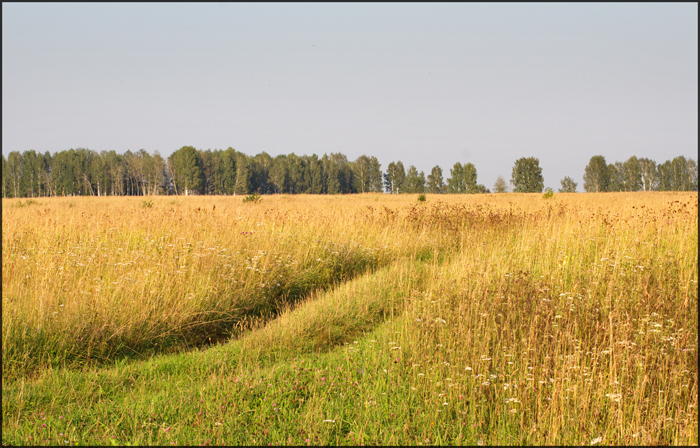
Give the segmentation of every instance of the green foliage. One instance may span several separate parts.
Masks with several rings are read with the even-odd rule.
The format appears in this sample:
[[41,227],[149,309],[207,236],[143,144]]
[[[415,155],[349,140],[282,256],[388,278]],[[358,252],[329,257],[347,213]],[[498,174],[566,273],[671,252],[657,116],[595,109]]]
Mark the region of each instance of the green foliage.
[[566,176],[559,182],[561,183],[561,187],[559,190],[560,193],[576,193],[577,183],[573,181],[573,179],[568,176]]
[[619,191],[697,191],[698,186],[697,179],[697,164],[695,160],[680,156],[657,165],[653,160],[632,156],[625,163],[617,162],[607,165],[604,156],[599,155],[591,158],[584,172],[584,189],[588,192]]
[[603,192],[608,191],[609,177],[610,172],[605,159],[602,155],[596,155],[591,158],[585,169],[583,178],[584,182],[584,188],[586,192]]
[[354,188],[359,193],[363,193],[372,191],[372,183],[375,173],[371,173],[372,169],[372,163],[369,156],[362,155],[351,165],[353,173]]
[[453,194],[461,194],[466,193],[466,186],[464,182],[464,170],[461,163],[457,162],[450,171],[450,177],[447,181],[447,189],[448,193]]
[[477,185],[477,172],[475,166],[471,163],[462,164],[457,162],[450,171],[451,176],[447,181],[447,191],[452,194],[463,194],[467,193],[471,194],[480,192]]
[[651,191],[657,188],[658,184],[657,167],[656,162],[650,159],[646,158],[637,159],[638,161],[640,176],[640,181],[642,191]]
[[475,166],[471,163],[466,163],[463,167],[463,181],[465,192],[471,194],[481,192],[477,183],[477,171]]
[[354,183],[354,173],[351,165],[346,156],[341,153],[331,153],[330,156],[326,155],[321,159],[324,173],[327,173],[326,179],[326,194],[345,194],[357,192]]
[[669,160],[658,166],[658,189],[661,191],[697,191],[698,187],[697,174],[698,171],[696,162],[692,159],[687,159],[682,155],[671,160]]
[[427,184],[426,188],[428,193],[437,194],[445,192],[446,187],[444,183],[443,176],[443,172],[441,168],[436,165],[431,171],[427,178]]
[[54,186],[57,195],[66,196],[76,195],[81,193],[79,184],[78,173],[78,163],[75,150],[71,148],[67,151],[59,153],[54,156],[51,175],[51,181]]
[[375,156],[370,157],[369,171],[370,191],[379,193],[383,191],[383,181],[382,176],[381,165]]
[[152,208],[153,204],[153,201],[149,200],[143,200],[141,204],[141,207],[144,208]]
[[354,163],[350,164],[353,176],[352,177],[354,183],[353,187],[355,191],[359,193],[372,192],[382,192],[382,175],[379,162],[374,156],[370,157],[362,154]]
[[260,201],[262,199],[260,195],[256,192],[252,194],[248,195],[243,198],[243,203],[256,203]]
[[245,194],[249,193],[250,189],[250,172],[248,164],[248,158],[240,153],[236,161],[236,182],[234,188],[234,194]]
[[638,191],[642,190],[641,165],[639,159],[635,156],[631,156],[622,166],[623,188],[624,191]]
[[[264,152],[252,157],[236,151],[230,147],[225,150],[203,150],[185,145],[165,160],[156,150],[152,155],[144,149],[117,154],[114,150],[97,152],[84,148],[42,154],[30,149],[22,153],[15,151],[3,156],[2,177],[2,195],[6,198],[85,195],[103,196],[180,194],[245,195],[253,191],[263,194],[283,193],[290,194],[342,194],[385,191],[391,193],[482,193],[490,191],[477,182],[477,170],[473,164],[456,163],[450,171],[451,177],[445,181],[441,167],[435,166],[427,176],[409,167],[408,174],[400,161],[390,163],[383,174],[377,157],[362,155],[352,163],[341,153],[308,156],[280,155],[274,158]],[[591,158],[584,175],[584,191],[697,191],[697,161],[680,156],[659,164],[652,160],[633,156],[626,161],[607,164],[601,155]],[[538,165],[534,170],[533,186],[516,187],[514,191],[539,191],[537,171],[542,174]],[[505,179],[499,178],[493,188],[496,193],[510,191]],[[528,168],[516,174],[528,180]]]
[[424,202],[426,201],[426,197],[425,194],[419,194],[417,198],[418,201],[420,202]]
[[24,195],[21,189],[22,169],[22,154],[18,151],[11,151],[8,156],[7,161],[3,166],[3,170],[4,184],[6,184],[6,197],[23,197]]
[[400,161],[392,162],[387,166],[387,172],[384,176],[384,183],[386,192],[393,194],[405,193],[404,186],[406,175],[403,163]]
[[514,187],[513,191],[523,193],[542,192],[544,185],[542,174],[542,170],[539,164],[539,159],[534,157],[524,158],[517,159],[512,171],[512,177],[511,182]]
[[608,182],[606,191],[613,192],[624,191],[624,168],[622,162],[616,162],[613,164],[609,164],[607,167],[607,176]]
[[411,165],[407,173],[404,184],[404,193],[420,193],[424,192],[425,188],[425,177],[423,172],[418,172],[415,166]]
[[549,188],[546,188],[544,193],[543,196],[544,199],[549,199],[553,197],[554,195],[554,190],[548,187]]
[[477,184],[475,188],[474,193],[482,194],[486,194],[491,193],[489,189],[488,189],[482,184]]
[[323,171],[320,159],[314,154],[307,160],[306,168],[307,186],[308,184],[307,193],[312,194],[324,194],[323,183]]
[[169,159],[171,172],[175,186],[176,193],[187,195],[191,193],[197,194],[201,192],[203,186],[202,159],[200,155],[194,147],[190,146],[185,146],[172,154]]

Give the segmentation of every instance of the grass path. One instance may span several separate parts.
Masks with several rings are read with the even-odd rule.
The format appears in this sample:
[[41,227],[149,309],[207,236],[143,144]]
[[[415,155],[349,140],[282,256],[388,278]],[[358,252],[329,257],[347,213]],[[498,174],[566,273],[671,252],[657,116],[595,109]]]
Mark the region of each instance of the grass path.
[[[482,219],[489,211],[469,209],[460,217],[468,223],[455,234],[449,229],[457,225],[443,207],[408,209],[396,219],[414,238],[441,221],[446,233],[438,231],[388,261],[322,290],[308,290],[300,301],[280,308],[275,320],[258,320],[231,342],[177,354],[159,354],[143,360],[123,359],[109,365],[46,369],[37,377],[3,382],[3,444],[217,445],[221,444],[300,445],[375,444],[420,445],[562,444],[693,445],[698,441],[697,328],[697,194],[687,203],[657,195],[653,213],[637,213],[639,202],[625,203],[622,196],[602,196],[600,200],[615,202],[614,207],[598,210],[593,207],[546,207],[514,226],[499,226],[500,218]],[[373,214],[384,225],[391,214]],[[450,241],[448,235],[459,235],[459,241]]]
[[[155,357],[147,361],[119,364],[115,367],[89,372],[55,370],[34,383],[19,382],[4,390],[5,441],[11,443],[32,443],[21,435],[33,425],[26,421],[27,413],[34,414],[37,427],[45,424],[42,415],[51,415],[51,423],[43,433],[48,438],[34,442],[61,443],[61,438],[86,444],[102,444],[114,440],[119,443],[150,444],[173,440],[179,444],[204,442],[195,438],[207,427],[220,439],[232,443],[249,443],[239,435],[263,421],[274,421],[275,430],[266,439],[290,444],[289,434],[298,433],[299,422],[289,417],[303,408],[312,413],[320,412],[329,391],[316,395],[318,366],[324,364],[327,377],[322,383],[336,383],[349,397],[354,393],[348,375],[355,379],[352,351],[360,349],[357,344],[349,345],[350,354],[342,355],[344,361],[331,372],[331,366],[340,355],[332,350],[384,325],[414,288],[420,288],[428,268],[423,263],[406,260],[341,285],[335,290],[310,299],[295,311],[288,311],[269,324],[227,344],[177,355]],[[310,434],[293,436],[290,443],[302,443]],[[12,435],[9,427],[15,427],[18,431]],[[347,443],[345,439],[336,439],[335,443]],[[255,408],[262,404],[262,414]]]

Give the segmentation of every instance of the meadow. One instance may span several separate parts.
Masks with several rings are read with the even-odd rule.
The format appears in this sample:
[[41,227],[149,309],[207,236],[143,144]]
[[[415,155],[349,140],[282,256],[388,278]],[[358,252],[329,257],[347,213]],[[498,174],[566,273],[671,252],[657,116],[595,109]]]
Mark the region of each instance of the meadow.
[[698,264],[698,193],[653,192],[649,193],[525,194],[431,195],[422,203],[413,195],[292,196],[278,195],[245,202],[241,196],[2,199],[2,334],[3,444],[32,445],[216,445],[220,444],[299,445],[341,444],[462,445],[524,444],[605,445],[698,445]]

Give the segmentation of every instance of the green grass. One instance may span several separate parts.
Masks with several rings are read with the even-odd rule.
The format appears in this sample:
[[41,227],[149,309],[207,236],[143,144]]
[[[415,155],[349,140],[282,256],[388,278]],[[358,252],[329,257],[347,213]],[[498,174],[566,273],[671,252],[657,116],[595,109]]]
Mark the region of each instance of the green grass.
[[[120,363],[113,368],[81,373],[69,370],[55,370],[31,386],[22,382],[5,390],[16,398],[5,401],[20,407],[4,407],[4,415],[9,417],[28,407],[36,410],[39,421],[24,428],[34,431],[44,423],[42,412],[53,416],[46,438],[34,442],[62,442],[58,434],[63,433],[66,440],[88,444],[104,444],[115,438],[118,443],[145,444],[177,442],[182,443],[203,443],[196,438],[210,427],[219,439],[228,443],[251,443],[239,434],[243,428],[256,427],[265,422],[278,422],[283,426],[268,432],[270,441],[289,443],[289,436],[299,423],[289,419],[294,413],[305,409],[318,413],[325,405],[321,396],[311,398],[318,393],[329,394],[331,389],[322,391],[323,387],[357,373],[351,368],[353,353],[359,346],[352,343],[349,355],[332,352],[333,347],[347,343],[382,325],[403,301],[403,295],[421,282],[424,266],[407,261],[400,267],[389,268],[347,283],[332,293],[313,299],[294,311],[288,311],[275,321],[231,343],[185,354],[157,357],[139,364]],[[61,388],[61,395],[50,397],[34,393],[37,387],[44,390]],[[327,384],[319,380],[316,369],[325,364],[328,373]],[[257,405],[264,405],[262,413],[249,411]],[[243,409],[249,410],[235,419],[230,418]],[[304,442],[297,434],[292,440],[297,443]],[[118,415],[119,424],[115,428],[113,415]],[[343,389],[348,388],[349,380],[343,379]],[[11,439],[29,443],[32,439]],[[351,386],[345,396],[354,394]],[[190,416],[180,423],[180,416]],[[271,403],[278,403],[276,412]],[[166,432],[163,425],[173,428]]]

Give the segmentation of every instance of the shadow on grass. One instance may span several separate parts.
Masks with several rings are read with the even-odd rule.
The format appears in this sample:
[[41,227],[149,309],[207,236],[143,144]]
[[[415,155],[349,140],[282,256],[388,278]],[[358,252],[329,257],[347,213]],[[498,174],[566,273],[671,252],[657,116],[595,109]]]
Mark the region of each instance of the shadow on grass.
[[[324,264],[322,268],[298,268],[287,272],[287,278],[281,279],[279,284],[261,291],[253,289],[240,291],[247,297],[229,298],[211,298],[211,305],[189,317],[189,322],[174,329],[162,321],[154,324],[144,317],[143,331],[135,328],[124,334],[116,332],[103,331],[105,323],[100,321],[91,322],[88,315],[72,342],[60,341],[65,336],[39,331],[20,331],[21,327],[15,326],[17,333],[4,335],[3,360],[3,384],[20,378],[31,379],[37,377],[43,370],[63,368],[78,369],[108,365],[118,361],[140,360],[161,354],[173,354],[210,347],[238,337],[252,329],[262,327],[313,294],[331,290],[363,274],[370,273],[393,262],[393,258],[387,255],[378,256],[361,251],[348,250]],[[414,255],[418,259],[432,258],[429,248],[423,248]],[[161,334],[145,341],[142,334]]]

